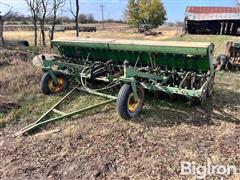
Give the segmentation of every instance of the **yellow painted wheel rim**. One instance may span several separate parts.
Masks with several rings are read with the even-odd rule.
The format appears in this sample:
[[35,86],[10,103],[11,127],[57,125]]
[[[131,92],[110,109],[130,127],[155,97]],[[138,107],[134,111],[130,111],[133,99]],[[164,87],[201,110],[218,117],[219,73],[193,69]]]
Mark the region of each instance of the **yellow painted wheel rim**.
[[134,96],[132,92],[129,96],[128,101],[128,110],[133,113],[134,111],[135,113],[141,104],[142,101],[139,97],[137,101],[134,100]]
[[61,91],[64,87],[65,81],[63,77],[57,77],[58,82],[59,83],[55,85],[52,79],[51,78],[48,80],[48,84],[50,91],[56,93],[54,92],[58,92]]

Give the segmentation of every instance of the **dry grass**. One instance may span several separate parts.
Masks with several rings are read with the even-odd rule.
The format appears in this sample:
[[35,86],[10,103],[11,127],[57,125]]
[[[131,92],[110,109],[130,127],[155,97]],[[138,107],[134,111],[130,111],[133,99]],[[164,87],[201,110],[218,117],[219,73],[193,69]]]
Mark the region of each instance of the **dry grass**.
[[[152,36],[146,36],[143,34],[135,33],[134,31],[120,32],[119,31],[115,32],[108,31],[88,32],[82,32],[80,33],[80,37],[86,37],[105,38],[124,39],[136,39],[155,40],[161,40],[169,38],[173,38],[177,36],[177,30],[171,30],[167,31],[165,30],[162,35]],[[9,32],[11,31],[4,33],[5,38],[11,40],[20,40],[18,39],[26,40],[30,42],[30,45],[33,45],[34,36],[33,32],[29,31],[19,31],[13,32],[15,31]],[[56,32],[55,34],[55,38],[71,37],[75,37],[75,31],[67,31],[65,32]],[[47,44],[50,44],[49,38],[47,38]],[[48,37],[48,32],[47,35]]]
[[185,35],[181,37],[180,36],[176,38],[170,38],[169,40],[185,41],[196,42],[211,42],[215,44],[215,54],[214,52],[215,58],[220,54],[224,54],[225,52],[226,43],[230,41],[231,42],[238,42],[240,41],[240,37],[232,36],[226,36],[208,35]]

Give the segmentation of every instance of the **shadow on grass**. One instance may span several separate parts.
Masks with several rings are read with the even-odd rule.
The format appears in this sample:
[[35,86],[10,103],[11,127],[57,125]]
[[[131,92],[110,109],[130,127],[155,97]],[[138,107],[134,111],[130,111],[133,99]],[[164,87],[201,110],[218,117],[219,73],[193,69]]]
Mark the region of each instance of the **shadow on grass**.
[[142,123],[147,126],[154,127],[170,127],[182,124],[188,124],[194,126],[203,126],[207,125],[210,126],[222,121],[239,124],[240,122],[240,115],[239,111],[240,105],[240,94],[235,92],[230,91],[226,89],[217,89],[211,98],[209,98],[205,101],[203,105],[190,105],[187,101],[182,99],[178,99],[174,102],[170,102],[167,97],[163,97],[155,98],[151,97],[147,98],[143,112],[141,116],[133,121],[137,123]]
[[[129,121],[137,123],[143,124],[148,127],[170,127],[177,126],[182,124],[186,124],[194,126],[209,126],[214,125],[220,121],[230,122],[238,124],[240,121],[239,107],[240,97],[239,93],[233,92],[226,89],[217,89],[211,98],[207,99],[207,101],[201,106],[193,105],[195,106],[190,106],[188,102],[182,98],[178,99],[174,102],[170,102],[170,100],[166,97],[161,96],[157,98],[150,94],[146,94],[147,97],[144,109],[140,117]],[[76,93],[68,100],[64,103],[63,108],[68,112],[94,104],[101,100],[97,97],[87,94],[82,94]],[[111,111],[115,111],[115,105],[111,104],[106,106],[90,110],[68,119],[80,119],[87,116],[100,113],[99,112],[108,114],[110,110]],[[43,113],[47,109],[51,106],[47,103],[47,107],[42,107],[42,102],[34,109],[39,109],[40,106]],[[55,99],[60,97],[52,96],[48,97],[49,101],[46,100],[43,104],[46,105],[46,102],[50,102],[55,101]],[[32,114],[31,117],[32,120]]]
[[[144,109],[140,117],[129,121],[146,125],[148,127],[170,127],[177,126],[182,124],[186,124],[198,127],[215,125],[217,123],[221,121],[229,122],[239,124],[240,122],[239,109],[238,111],[240,99],[239,93],[232,92],[226,89],[217,89],[211,98],[208,98],[202,106],[196,105],[191,106],[187,100],[182,98],[177,98],[175,102],[171,102],[167,96],[161,96],[157,98],[150,94],[146,94],[147,97]],[[83,93],[80,97],[78,93],[68,100],[70,101],[64,105],[66,109],[70,110],[82,108],[90,105],[89,100],[93,104],[97,103],[100,99],[98,97]],[[102,107],[89,110],[69,119],[80,119],[90,115],[101,113],[109,113],[109,111],[115,111],[115,107],[113,108],[111,107],[116,105],[113,104]],[[67,104],[77,104],[77,106],[70,106],[66,105]],[[78,103],[81,102],[81,105]]]

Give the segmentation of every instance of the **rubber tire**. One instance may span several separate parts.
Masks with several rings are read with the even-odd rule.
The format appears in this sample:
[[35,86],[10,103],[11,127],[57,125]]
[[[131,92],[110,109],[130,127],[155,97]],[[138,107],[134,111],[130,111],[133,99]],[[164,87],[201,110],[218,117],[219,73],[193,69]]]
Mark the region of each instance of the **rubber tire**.
[[210,82],[209,83],[207,91],[207,97],[211,97],[214,91],[214,86],[213,88],[215,77],[215,73],[214,73]]
[[220,70],[224,70],[226,65],[228,62],[228,57],[226,55],[222,54],[218,56],[216,62],[217,60],[217,68],[215,69]]
[[141,105],[139,105],[138,109],[134,112],[130,112],[128,108],[128,99],[130,95],[132,92],[132,88],[130,84],[124,84],[121,88],[118,94],[117,101],[117,111],[120,116],[124,119],[128,120],[129,119],[136,118],[141,112],[143,108],[145,96],[144,94],[144,90],[142,86],[141,85],[137,85],[137,89],[138,95],[140,92],[142,97],[142,101]]
[[[40,84],[40,88],[43,94],[48,95],[55,93],[51,91],[48,85],[48,81],[51,77],[49,72],[45,72],[41,79]],[[68,84],[69,86],[68,80],[66,76],[66,75],[61,72],[57,71],[55,71],[54,74],[58,77],[63,77],[64,79],[64,87],[60,90],[62,91],[56,92],[58,93],[64,91],[66,88],[67,90]]]

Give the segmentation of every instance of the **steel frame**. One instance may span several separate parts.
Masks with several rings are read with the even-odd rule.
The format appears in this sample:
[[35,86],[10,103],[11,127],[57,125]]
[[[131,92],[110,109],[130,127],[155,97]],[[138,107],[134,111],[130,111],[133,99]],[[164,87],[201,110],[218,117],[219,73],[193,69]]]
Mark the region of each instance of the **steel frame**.
[[[203,102],[204,98],[203,94],[207,91],[208,85],[210,83],[212,76],[210,73],[206,81],[202,86],[200,89],[195,90],[191,90],[180,87],[182,86],[176,87],[164,86],[159,83],[151,83],[139,82],[135,79],[138,78],[145,78],[151,80],[161,80],[165,82],[170,79],[170,76],[160,76],[148,73],[140,72],[132,68],[125,65],[124,68],[124,76],[123,76],[119,79],[124,82],[129,83],[131,84],[135,100],[137,100],[137,93],[136,84],[139,83],[143,86],[143,88],[153,91],[160,91],[166,93],[170,95],[175,94],[182,95],[186,97],[190,100],[193,98],[197,98],[201,100]],[[183,82],[186,79],[184,78]]]
[[[116,101],[117,97],[109,95],[103,93],[87,91],[81,88],[79,88],[79,85],[77,85],[59,101],[54,105],[45,113],[41,116],[38,120],[22,129],[14,135],[17,136],[18,136],[33,132],[33,131],[38,129],[42,127],[47,124],[51,123],[52,122],[56,122],[73,116],[92,109],[108,104],[112,102]],[[94,95],[103,97],[109,99],[107,100],[102,102],[91,106],[67,113],[61,111],[57,109],[56,108],[68,98],[77,90],[81,90],[80,91],[89,93],[94,94]],[[47,119],[46,118],[50,113],[54,113],[60,115],[58,116],[53,118]]]
[[[16,135],[17,136],[24,134],[29,133],[49,123],[59,121],[64,119],[81,113],[88,110],[116,101],[117,97],[94,91],[79,88],[81,76],[87,78],[87,76],[81,72],[89,65],[85,64],[78,64],[74,63],[69,63],[67,59],[62,58],[50,60],[43,58],[43,66],[42,68],[44,72],[49,72],[53,82],[57,84],[58,82],[57,78],[54,72],[55,69],[73,77],[79,85],[75,87],[45,113],[36,121],[28,126],[20,130]],[[139,71],[136,67],[139,57],[136,62],[135,67],[129,67],[127,61],[124,62],[124,75],[117,79],[124,83],[130,83],[131,85],[135,100],[138,101],[137,88],[137,84],[139,83],[146,89],[153,91],[160,91],[169,94],[169,95],[176,94],[185,96],[189,99],[196,97],[202,101],[204,97],[203,95],[207,90],[208,86],[211,81],[213,74],[213,69],[210,69],[211,72],[208,75],[207,79],[204,83],[201,88],[196,90],[194,88],[193,90],[182,88],[182,84],[188,76],[188,72],[185,76],[182,82],[179,87],[164,86],[165,82],[167,82],[171,77],[171,75],[167,76],[162,75],[158,75],[148,72],[143,72]],[[94,95],[103,97],[109,99],[95,105],[91,106],[68,113],[63,112],[57,109],[56,108],[68,98],[70,97],[72,93],[76,91],[76,90],[80,90]],[[46,118],[50,113],[54,113],[60,115],[54,118],[46,119]],[[136,79],[141,78],[147,79],[152,82],[140,82]],[[103,79],[101,78],[97,80],[104,81],[109,81],[114,78],[105,78]],[[162,83],[158,83],[157,81],[162,81]],[[152,63],[152,60],[150,55],[150,59]],[[183,73],[180,75],[184,75]]]
[[[195,89],[191,90],[180,87],[183,85],[181,83],[179,87],[177,87],[163,86],[164,82],[168,81],[170,78],[170,76],[161,76],[145,72],[138,71],[135,67],[129,67],[127,61],[125,61],[124,64],[124,74],[123,76],[119,78],[119,80],[125,83],[129,83],[131,84],[135,100],[137,100],[137,92],[136,87],[137,83],[139,83],[146,89],[154,91],[161,91],[170,95],[173,94],[183,95],[189,99],[196,98],[200,99],[201,101],[204,100],[203,93],[208,90],[207,89],[213,75],[212,70],[211,71],[208,75],[206,82],[204,83],[200,89],[195,90]],[[58,62],[56,58],[56,60],[43,60],[43,70],[46,71],[50,72],[50,74],[54,81],[55,82],[57,83],[57,79],[53,71],[53,66],[57,66],[57,69],[66,69],[69,71],[65,72],[65,73],[69,75],[73,75],[75,79],[80,84],[79,80],[80,76],[85,76],[84,74],[80,74],[80,72],[87,66],[72,63],[60,62]],[[138,78],[145,78],[150,80],[157,81],[159,80],[162,81],[162,84],[159,83],[145,83],[139,82],[135,79]],[[93,94],[97,93],[93,91],[92,92],[88,92]],[[72,69],[71,73],[68,69]],[[188,73],[187,74],[184,79],[187,77]],[[101,80],[103,79],[98,79]],[[105,81],[107,80],[106,78]]]

